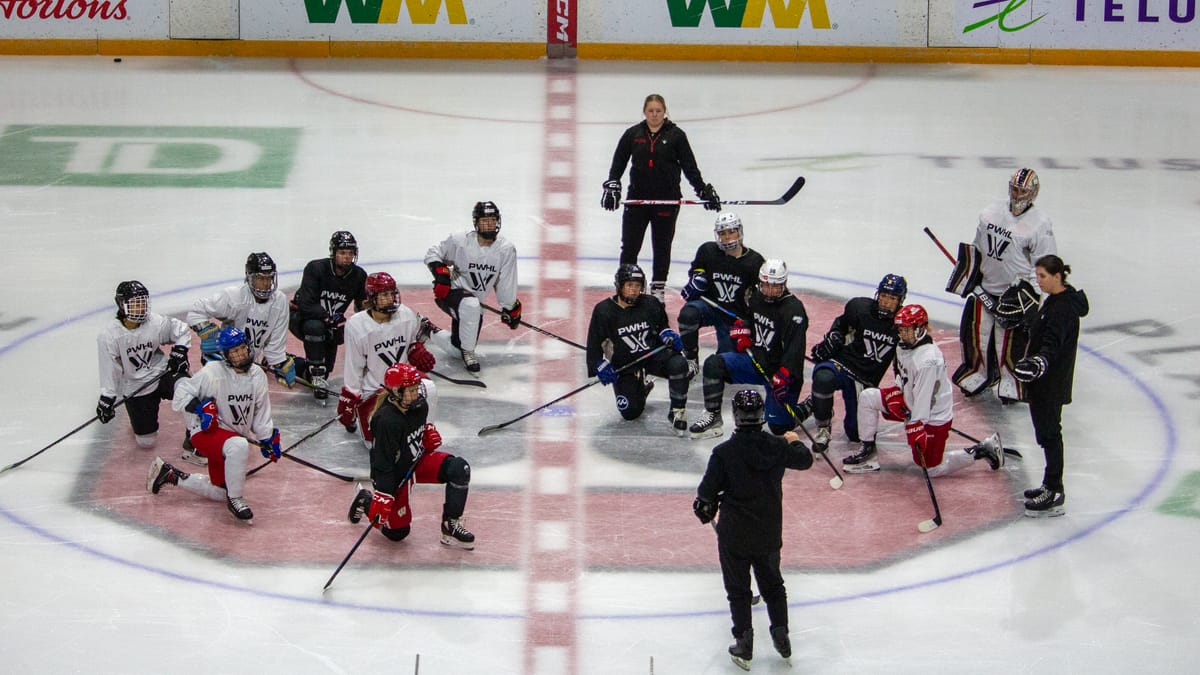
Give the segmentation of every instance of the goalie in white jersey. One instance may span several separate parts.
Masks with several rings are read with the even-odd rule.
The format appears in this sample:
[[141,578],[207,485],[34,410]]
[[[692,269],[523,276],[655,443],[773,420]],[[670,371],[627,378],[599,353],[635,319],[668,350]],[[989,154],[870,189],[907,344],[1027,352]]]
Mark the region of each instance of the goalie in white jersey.
[[424,341],[432,327],[426,320],[410,308],[401,304],[397,286],[392,276],[382,272],[369,274],[365,283],[367,311],[356,313],[345,324],[344,382],[338,405],[338,419],[349,432],[358,429],[368,449],[373,441],[369,420],[382,390],[385,372],[395,363],[409,363],[422,373],[421,392],[429,408],[429,420],[436,418],[436,387],[426,374],[436,366],[436,359],[425,347]]
[[[116,317],[107,323],[98,336],[100,394],[95,415],[105,425],[115,417],[117,405],[124,402],[137,445],[143,449],[155,446],[159,424],[158,417],[160,400],[172,398],[176,381],[189,373],[188,352],[191,336],[188,326],[178,319],[151,312],[149,291],[140,281],[122,281],[117,287],[114,300],[117,306]],[[169,358],[164,356],[161,346],[171,345]]]
[[880,418],[895,422],[905,422],[906,437],[915,465],[927,467],[930,477],[945,475],[969,466],[976,460],[985,459],[994,471],[1003,465],[1003,454],[998,435],[993,435],[969,449],[945,451],[945,447],[953,421],[953,391],[942,352],[928,333],[928,316],[922,305],[907,305],[896,312],[894,320],[900,344],[893,363],[896,386],[882,389],[869,387],[860,394],[857,414],[862,450],[842,460],[847,473],[862,473],[880,470],[875,442]]
[[211,296],[196,300],[186,316],[186,322],[201,337],[201,351],[207,356],[217,352],[217,336],[222,326],[233,326],[245,334],[251,353],[252,361],[274,371],[278,378],[290,388],[295,384],[298,368],[305,366],[302,358],[299,364],[286,351],[290,309],[287,297],[277,286],[277,269],[272,257],[263,251],[249,254],[245,268],[245,284],[229,287]]
[[453,318],[449,344],[443,344],[439,334],[434,335],[435,341],[445,350],[458,349],[469,372],[479,372],[480,366],[475,352],[482,323],[482,302],[493,289],[501,311],[501,319],[511,330],[519,327],[522,308],[518,298],[517,253],[513,244],[499,234],[501,226],[501,213],[492,201],[476,202],[473,211],[474,230],[451,236],[427,250],[424,261],[434,276],[433,286],[436,305]]
[[996,201],[981,212],[973,245],[960,244],[957,266],[946,288],[967,298],[959,328],[963,362],[953,375],[953,380],[966,396],[974,396],[995,385],[999,396],[1006,404],[1026,399],[1023,384],[1013,376],[1012,368],[1024,354],[1028,340],[1028,326],[1038,305],[1034,263],[1044,255],[1058,253],[1050,218],[1034,204],[1040,188],[1039,178],[1033,169],[1021,168],[1009,180],[1009,201]]
[[238,520],[249,521],[254,515],[243,497],[250,443],[254,442],[264,457],[276,462],[281,456],[279,429],[274,427],[265,374],[252,360],[246,335],[236,328],[226,327],[219,332],[217,348],[222,360],[210,361],[193,376],[179,381],[172,404],[173,409],[195,416],[190,425],[200,428],[191,438],[196,450],[207,459],[208,477],[180,471],[157,457],[151,467],[147,481],[147,489],[156,495],[165,484],[176,485],[198,495],[226,503],[228,509]]

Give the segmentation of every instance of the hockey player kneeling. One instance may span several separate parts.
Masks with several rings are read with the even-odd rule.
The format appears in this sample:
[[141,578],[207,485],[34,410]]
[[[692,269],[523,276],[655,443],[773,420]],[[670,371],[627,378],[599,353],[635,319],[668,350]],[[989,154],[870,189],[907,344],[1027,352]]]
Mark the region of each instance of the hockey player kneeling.
[[976,460],[985,459],[994,471],[1003,465],[1003,452],[998,434],[994,434],[971,448],[946,452],[945,447],[953,420],[953,395],[942,352],[928,333],[928,317],[925,308],[916,304],[905,306],[896,313],[894,320],[900,344],[895,360],[896,386],[883,389],[874,388],[864,389],[859,398],[858,423],[862,444],[860,452],[843,459],[843,466],[848,473],[864,473],[880,470],[875,440],[880,418],[896,422],[905,422],[906,437],[915,464],[926,467],[931,477],[948,474],[970,465]]
[[351,522],[359,522],[363,514],[391,541],[401,541],[409,535],[412,518],[408,491],[414,482],[423,484],[444,483],[446,487],[441,522],[441,544],[470,550],[474,548],[475,537],[461,523],[469,488],[470,466],[464,459],[438,450],[442,443],[440,434],[432,423],[428,422],[428,407],[422,393],[420,371],[409,363],[398,363],[386,370],[383,381],[385,395],[379,397],[370,424],[374,441],[370,453],[371,477],[375,492],[361,489],[350,506],[349,518]]
[[239,328],[222,328],[215,341],[221,359],[210,361],[193,376],[178,381],[171,408],[195,416],[191,441],[196,451],[207,460],[208,477],[180,471],[157,457],[148,474],[147,489],[156,495],[165,484],[176,485],[196,494],[218,501],[225,501],[230,512],[239,520],[248,521],[254,516],[243,496],[251,439],[258,439],[256,445],[264,457],[276,462],[281,455],[279,430],[273,424],[266,376],[261,367],[253,363],[251,351],[245,334]]

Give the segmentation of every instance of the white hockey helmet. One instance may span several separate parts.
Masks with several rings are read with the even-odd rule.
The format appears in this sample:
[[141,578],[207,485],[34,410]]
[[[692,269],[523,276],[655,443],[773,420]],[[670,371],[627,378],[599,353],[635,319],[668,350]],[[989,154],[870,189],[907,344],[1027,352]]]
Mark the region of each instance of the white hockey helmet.
[[[743,227],[742,222],[737,214],[727,211],[720,214],[717,218],[714,224],[714,235],[716,242],[723,251],[733,251],[742,245],[743,239]],[[737,231],[737,239],[727,242],[722,240],[721,233],[730,230]]]
[[[785,262],[780,259],[767,259],[760,268],[758,277],[759,281],[759,290],[769,302],[773,302],[784,296],[787,291],[788,270]],[[764,286],[768,284],[778,288],[778,292],[769,294]]]

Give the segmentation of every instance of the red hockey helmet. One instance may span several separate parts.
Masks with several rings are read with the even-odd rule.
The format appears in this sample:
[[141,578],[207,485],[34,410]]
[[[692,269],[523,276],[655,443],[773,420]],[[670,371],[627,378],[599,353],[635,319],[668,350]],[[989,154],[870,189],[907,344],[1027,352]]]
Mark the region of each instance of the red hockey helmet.
[[407,363],[398,363],[389,367],[384,375],[383,383],[386,388],[393,391],[406,388],[420,383],[422,378],[421,373],[417,368]]
[[[365,291],[372,308],[382,313],[391,314],[397,311],[400,301],[400,297],[395,280],[391,275],[385,272],[376,272],[368,275],[365,284]],[[374,301],[377,295],[386,292],[393,292],[393,300],[389,305],[381,306]]]
[[905,306],[895,313],[894,324],[898,327],[920,327],[928,324],[928,316],[924,307],[918,304],[911,304]]

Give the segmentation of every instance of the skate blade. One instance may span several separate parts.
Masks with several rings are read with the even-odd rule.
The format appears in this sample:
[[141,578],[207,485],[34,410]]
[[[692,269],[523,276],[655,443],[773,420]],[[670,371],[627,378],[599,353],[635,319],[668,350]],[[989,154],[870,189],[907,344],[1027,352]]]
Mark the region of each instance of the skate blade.
[[750,661],[737,656],[731,654],[730,657],[732,662],[740,668],[745,671],[750,671]]
[[447,547],[470,551],[474,550],[475,546],[473,542],[468,543],[466,542],[460,542],[452,538],[444,537],[441,540],[441,544]]
[[1034,518],[1048,518],[1061,516],[1065,515],[1065,508],[1060,507],[1050,509],[1041,511],[1035,511],[1027,509],[1024,512],[1025,517]]

